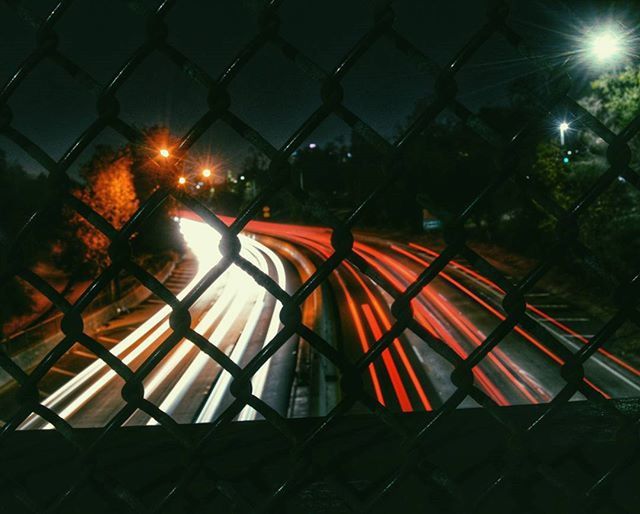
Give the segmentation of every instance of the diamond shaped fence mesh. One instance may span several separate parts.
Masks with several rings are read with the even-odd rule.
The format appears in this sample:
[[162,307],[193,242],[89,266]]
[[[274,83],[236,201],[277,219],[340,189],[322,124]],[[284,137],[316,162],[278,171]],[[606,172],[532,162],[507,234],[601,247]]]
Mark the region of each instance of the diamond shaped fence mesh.
[[[65,33],[57,30],[72,2],[62,0],[42,19],[19,0],[3,0],[16,16],[33,27],[35,47],[0,90],[0,134],[48,170],[43,202],[9,246],[1,282],[19,279],[48,299],[61,314],[61,336],[33,366],[24,366],[7,345],[0,355],[0,367],[15,385],[17,406],[1,429],[0,510],[11,512],[157,512],[300,511],[323,512],[400,510],[434,512],[640,512],[636,488],[639,474],[637,401],[612,399],[585,374],[585,366],[624,323],[638,324],[638,276],[608,275],[617,286],[617,313],[573,351],[556,342],[552,372],[560,377],[563,385],[537,405],[505,408],[481,369],[485,361],[500,358],[504,339],[513,333],[538,335],[542,331],[525,298],[569,248],[605,274],[596,257],[580,242],[579,217],[598,201],[603,192],[622,177],[630,187],[640,188],[629,142],[640,132],[640,114],[616,134],[570,96],[569,63],[550,64],[535,54],[510,25],[507,2],[489,2],[487,16],[442,68],[396,30],[393,1],[377,1],[365,16],[370,26],[332,69],[324,69],[283,37],[280,0],[267,1],[262,9],[257,31],[218,78],[211,76],[170,40],[171,26],[165,19],[178,2],[166,0],[152,8],[138,0],[124,2],[144,28],[142,43],[102,84],[58,48]],[[134,144],[145,142],[145,134],[128,121],[118,99],[119,90],[152,55],[182,72],[206,90],[207,110],[173,145],[165,169],[174,174],[193,146],[214,123],[224,124],[269,159],[257,196],[232,219],[218,216],[202,198],[178,184],[157,188],[119,229],[71,191],[70,169],[107,128]],[[444,224],[445,244],[439,253],[414,259],[421,270],[400,280],[377,267],[353,235],[358,223],[407,173],[407,148],[446,111],[479,137],[499,163],[499,171],[460,211],[438,213]],[[343,103],[343,81],[376,44],[388,44],[420,70],[430,70],[435,93],[397,138],[389,141]],[[519,280],[506,276],[467,243],[464,225],[507,184],[514,186],[551,216],[558,236],[542,261]],[[341,119],[377,157],[382,173],[370,179],[371,189],[355,209],[341,216],[306,191],[290,166],[293,153],[330,117]],[[229,90],[236,77],[268,46],[317,84],[317,107],[278,148],[234,112],[234,99]],[[540,114],[523,120],[513,133],[500,133],[460,101],[457,76],[492,38],[504,38],[544,80],[545,89],[530,101]],[[519,168],[522,141],[543,128],[553,112],[569,116],[573,127],[596,134],[607,146],[608,169],[566,208]],[[9,100],[44,62],[53,64],[95,95],[96,116],[58,161],[17,128]],[[23,263],[26,240],[43,219],[64,209],[84,219],[90,228],[108,239],[109,262],[73,302]],[[476,335],[477,346],[463,354],[435,331],[416,300],[434,280],[445,276],[459,258],[487,277],[503,297],[491,331]],[[241,360],[203,335],[206,331],[192,322],[191,311],[216,282],[244,280],[278,308],[265,345]],[[153,216],[169,204],[179,205],[185,219],[198,219],[207,226],[197,236],[200,246],[218,257],[179,295],[132,257],[131,244]],[[129,352],[113,350],[93,336],[86,313],[124,271],[165,305],[163,331],[134,367]],[[285,287],[245,243],[264,207],[282,192],[326,228],[298,285]],[[332,332],[314,330],[305,314],[305,306],[322,292],[340,266],[370,280],[389,301],[391,316],[381,325],[365,312],[362,327],[376,338],[353,359]],[[438,403],[421,396],[426,412],[406,415],[384,405],[367,384],[392,349],[407,333],[449,366],[448,394]],[[79,428],[64,415],[71,409],[60,387],[55,398],[42,396],[41,381],[73,347],[94,356],[94,368],[118,383],[122,402],[100,428]],[[217,387],[226,394],[205,423],[183,423],[147,395],[154,370],[169,366],[180,344],[203,366],[217,367]],[[290,373],[277,360],[293,338],[306,342],[297,363],[322,355],[323,379],[335,381],[335,399],[318,417],[291,419],[263,392],[267,373]],[[91,384],[75,376],[76,403],[90,393]],[[136,416],[149,426],[123,428],[124,423]],[[267,238],[276,235],[264,227],[252,230]],[[32,425],[54,430],[21,430]],[[477,409],[459,409],[470,400]],[[578,394],[584,401],[568,402]]]

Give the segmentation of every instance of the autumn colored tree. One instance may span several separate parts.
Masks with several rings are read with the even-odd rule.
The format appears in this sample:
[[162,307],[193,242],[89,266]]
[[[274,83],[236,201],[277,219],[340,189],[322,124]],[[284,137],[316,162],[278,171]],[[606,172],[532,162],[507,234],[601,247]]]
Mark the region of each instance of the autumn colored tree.
[[[77,197],[106,219],[115,229],[120,229],[138,208],[139,203],[134,184],[134,180],[131,169],[132,163],[132,157],[128,151],[116,152],[108,147],[98,147],[94,157],[83,168],[81,173],[86,182],[86,186],[75,193]],[[74,220],[77,228],[76,233],[77,238],[82,242],[84,249],[84,261],[88,268],[93,270],[104,268],[108,263],[108,248],[110,243],[109,239],[86,220],[76,214]]]

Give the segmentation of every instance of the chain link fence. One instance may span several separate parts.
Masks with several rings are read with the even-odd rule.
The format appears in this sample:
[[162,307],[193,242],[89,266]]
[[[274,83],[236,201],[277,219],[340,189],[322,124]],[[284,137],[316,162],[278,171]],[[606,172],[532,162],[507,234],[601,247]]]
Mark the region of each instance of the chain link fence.
[[[281,36],[280,0],[270,0],[261,12],[258,30],[218,78],[212,77],[167,40],[170,29],[165,19],[176,2],[165,0],[152,9],[139,0],[125,2],[146,26],[145,40],[115,72],[109,84],[100,84],[58,49],[57,27],[72,1],[59,1],[44,20],[33,14],[20,0],[3,1],[34,28],[36,46],[0,91],[0,135],[29,154],[48,171],[49,200],[30,219],[12,246],[2,281],[18,277],[47,297],[63,315],[63,340],[28,374],[5,353],[0,353],[0,365],[20,386],[20,409],[0,430],[2,453],[0,510],[7,512],[142,512],[315,511],[320,512],[410,510],[437,512],[639,512],[634,491],[639,476],[638,402],[608,400],[584,378],[584,364],[626,322],[638,324],[638,277],[617,284],[617,313],[576,353],[559,347],[565,385],[549,404],[503,410],[474,382],[473,370],[518,325],[535,331],[535,321],[526,315],[526,296],[568,247],[579,246],[578,219],[610,184],[622,177],[632,186],[640,189],[640,176],[631,167],[630,140],[640,132],[640,115],[619,133],[614,133],[567,94],[571,85],[566,65],[545,65],[510,26],[506,2],[490,2],[486,18],[442,69],[395,29],[392,1],[374,2],[370,27],[332,70],[324,70]],[[173,149],[176,158],[185,155],[214,122],[224,123],[269,158],[267,184],[229,226],[182,188],[156,190],[119,231],[70,192],[69,168],[108,126],[134,144],[145,138],[120,109],[117,92],[148,57],[157,54],[208,90],[208,108]],[[353,230],[369,207],[407,172],[404,151],[446,109],[456,116],[500,156],[500,173],[462,210],[445,219],[446,247],[406,290],[399,292],[353,251]],[[240,255],[239,234],[272,197],[286,189],[332,231],[332,253],[293,294],[286,293],[272,278]],[[379,155],[386,174],[366,199],[342,219],[301,189],[289,166],[292,154],[330,115],[339,117]],[[411,302],[457,256],[463,256],[506,291],[502,307],[506,316],[465,360],[431,334],[413,316]],[[558,236],[546,259],[517,282],[508,279],[465,243],[465,222],[507,182],[517,184],[555,219]],[[243,368],[191,328],[189,308],[234,263],[281,303],[282,330]],[[432,71],[436,95],[395,141],[387,140],[343,104],[342,80],[379,41],[392,46],[419,69]],[[221,233],[221,261],[181,300],[132,259],[128,241],[150,216],[173,197]],[[302,322],[301,306],[345,260],[369,276],[393,297],[393,324],[357,362],[351,362],[332,344]],[[278,149],[257,131],[234,114],[228,88],[240,71],[266,46],[272,46],[318,84],[318,107]],[[458,100],[457,75],[491,38],[506,38],[546,79],[546,90],[533,100],[541,115],[524,120],[516,133],[499,134]],[[567,210],[518,171],[520,141],[544,127],[550,113],[570,113],[576,127],[596,133],[608,146],[609,169]],[[43,217],[64,205],[78,213],[109,239],[110,263],[73,304],[21,262],[21,242]],[[14,126],[8,99],[43,61],[51,61],[96,95],[97,116],[58,162]],[[135,372],[83,330],[83,312],[123,269],[171,307],[171,333]],[[363,388],[363,375],[402,332],[409,330],[454,366],[455,393],[431,413],[404,416],[389,412]],[[231,374],[234,402],[213,424],[181,426],[144,396],[143,380],[184,337]],[[252,391],[251,377],[295,334],[339,369],[341,400],[321,419],[286,420]],[[37,383],[75,343],[80,343],[122,377],[125,406],[103,429],[76,429],[41,402]],[[123,429],[121,425],[138,409],[156,419],[160,427]],[[34,412],[53,426],[56,431],[26,432],[17,429]],[[247,404],[265,419],[242,427],[233,421]],[[371,410],[369,416],[349,418],[344,414],[358,401]],[[465,412],[456,408],[469,396],[483,408]],[[568,403],[577,391],[588,400],[585,404]]]

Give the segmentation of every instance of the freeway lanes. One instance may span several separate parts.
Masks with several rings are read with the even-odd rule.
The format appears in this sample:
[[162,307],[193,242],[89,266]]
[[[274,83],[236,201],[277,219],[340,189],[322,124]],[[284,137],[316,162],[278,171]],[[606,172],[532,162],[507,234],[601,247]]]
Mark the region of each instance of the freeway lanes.
[[[370,237],[358,237],[353,250],[369,270],[385,280],[391,289],[385,290],[349,262],[341,264],[329,277],[328,285],[314,291],[302,305],[304,324],[322,335],[351,362],[358,362],[395,320],[391,312],[392,295],[405,289],[438,254],[417,244],[401,244]],[[559,374],[565,347],[575,352],[587,339],[537,306],[528,305],[528,315],[542,327],[534,333],[518,326],[471,371],[479,391],[500,405],[549,402],[566,384]],[[280,313],[282,305],[235,263],[190,307],[192,328],[243,368],[281,331]],[[468,358],[505,317],[501,304],[504,294],[497,285],[462,263],[452,263],[412,301],[413,314],[431,340],[446,346],[461,359]],[[233,405],[232,375],[187,339],[178,342],[143,379],[145,398],[180,423],[211,422]],[[456,390],[450,378],[453,366],[408,329],[397,337],[379,357],[363,365],[364,386],[369,395],[369,408],[377,402],[395,411],[431,410],[443,404]],[[334,364],[317,356],[307,342],[294,335],[252,376],[252,392],[281,415],[305,416],[327,413],[339,398],[339,373]],[[261,222],[251,222],[241,237],[241,256],[290,295],[333,253],[328,229]],[[103,426],[127,407],[121,395],[124,380],[98,359],[47,396],[42,402],[74,426]],[[110,349],[134,372],[157,351],[170,334],[170,307],[163,307]],[[587,383],[607,397],[637,396],[640,392],[640,372],[604,350],[599,352],[585,365]],[[180,228],[198,266],[195,276],[177,296],[183,299],[221,258],[217,249],[220,237],[209,225],[186,217],[180,219]],[[125,424],[134,425],[159,423],[149,412],[138,411],[126,417]],[[52,428],[46,421],[33,414],[22,425],[23,429]],[[238,420],[250,420],[260,416],[248,405],[237,413]],[[461,406],[476,405],[470,397]],[[301,397],[321,397],[315,402]]]
[[[236,265],[231,265],[221,276],[190,308],[193,328],[230,357],[236,364],[244,366],[280,328],[279,317],[280,304]],[[230,402],[228,373],[185,338],[177,344],[143,380],[146,399],[159,406],[180,422],[209,421]],[[127,405],[120,395],[125,381],[104,362],[97,360],[47,397],[42,403],[73,425],[82,427],[103,426]],[[165,306],[112,348],[111,352],[135,372],[171,334],[170,307]],[[189,247],[199,264],[196,276],[176,297],[183,299],[221,258],[217,251],[220,237],[214,230],[202,223],[182,218],[181,230]],[[243,258],[267,274],[272,274],[281,288],[287,289],[287,280],[283,262],[269,249],[248,237],[241,236]],[[269,394],[270,387],[264,379],[270,368],[264,365],[252,382],[257,395]],[[52,428],[48,422],[33,414],[23,423],[21,429]],[[124,424],[153,424],[157,421],[143,412],[135,412]],[[242,419],[255,419],[255,411],[247,407],[241,414]]]
[[[560,373],[565,347],[574,352],[588,340],[563,323],[558,321],[541,309],[529,304],[527,312],[530,318],[542,323],[535,334],[518,326],[473,369],[475,382],[482,391],[500,405],[548,402],[565,386]],[[436,339],[443,342],[461,358],[467,358],[505,317],[501,304],[504,294],[497,285],[462,264],[454,262],[418,295],[412,304],[415,319]],[[392,401],[402,411],[421,409],[442,404],[454,391],[449,377],[452,367],[415,335],[406,331],[390,348],[391,357],[374,364],[374,370],[370,370],[370,388],[381,403]],[[372,238],[361,238],[354,243],[355,253],[398,291],[404,290],[437,255],[434,251],[416,244],[403,245]],[[600,350],[585,364],[586,382],[606,397],[631,397],[640,394],[640,372],[605,350]],[[251,229],[296,242],[299,246],[318,252],[325,258],[331,254],[330,232],[324,229],[283,227],[278,225],[255,222]],[[389,308],[392,298],[363,274],[358,281],[365,294],[355,301],[371,328],[376,327],[375,312],[382,327],[388,328],[393,319]],[[357,274],[351,265],[340,267],[334,275],[339,286],[343,274]],[[380,392],[380,374],[390,377],[392,384],[385,396]],[[356,321],[358,309],[351,306],[349,324]],[[359,289],[352,286],[350,295],[343,295],[348,299]],[[385,301],[374,301],[375,295],[381,295]],[[368,343],[362,342],[364,352]]]

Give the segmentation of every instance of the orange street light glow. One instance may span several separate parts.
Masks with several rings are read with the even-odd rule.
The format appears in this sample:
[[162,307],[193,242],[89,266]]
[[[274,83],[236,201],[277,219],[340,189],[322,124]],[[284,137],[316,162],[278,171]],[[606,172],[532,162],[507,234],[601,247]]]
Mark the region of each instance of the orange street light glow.
[[209,168],[205,168],[202,172],[202,175],[206,178],[207,178],[211,176],[211,170]]
[[180,185],[184,185],[186,182],[186,178],[184,177],[180,177],[178,180],[178,181]]
[[164,148],[159,151],[160,155],[164,158],[168,158],[170,154],[169,150],[165,148]]

